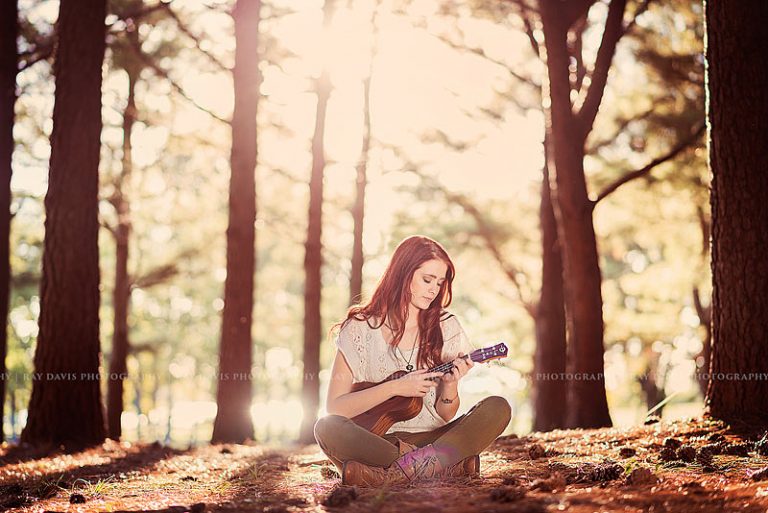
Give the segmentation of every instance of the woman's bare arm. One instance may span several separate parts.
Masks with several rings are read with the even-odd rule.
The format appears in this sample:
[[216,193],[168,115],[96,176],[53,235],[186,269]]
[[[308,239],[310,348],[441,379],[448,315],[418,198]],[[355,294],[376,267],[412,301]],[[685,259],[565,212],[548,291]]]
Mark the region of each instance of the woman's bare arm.
[[332,369],[328,392],[326,409],[329,414],[335,414],[350,418],[354,417],[368,410],[394,396],[393,381],[387,381],[375,386],[360,391],[352,392],[353,374],[341,352],[337,350]]
[[[435,411],[447,422],[451,421],[456,414],[460,404],[460,398],[457,384],[439,383],[436,393]],[[448,403],[443,402],[443,399],[451,402]]]

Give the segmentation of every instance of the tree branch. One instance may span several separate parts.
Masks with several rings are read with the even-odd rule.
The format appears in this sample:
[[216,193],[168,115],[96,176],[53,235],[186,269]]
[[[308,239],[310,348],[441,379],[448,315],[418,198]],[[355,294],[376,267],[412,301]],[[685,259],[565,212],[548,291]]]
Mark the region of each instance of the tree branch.
[[430,187],[444,195],[447,200],[456,203],[475,220],[478,231],[486,246],[500,266],[505,275],[509,278],[517,291],[519,299],[526,311],[531,315],[535,316],[535,305],[527,299],[517,275],[525,274],[505,259],[493,235],[493,231],[487,220],[480,210],[464,195],[450,191],[434,179],[424,175],[413,166],[408,166],[406,171],[414,174]]
[[701,255],[705,260],[710,251],[711,222],[708,218],[704,210],[701,205],[697,205],[696,207],[699,224],[702,237],[702,248]]
[[483,239],[486,246],[498,263],[505,275],[510,279],[517,291],[519,299],[526,311],[533,317],[535,317],[536,307],[527,298],[518,279],[518,274],[523,274],[520,270],[511,264],[505,259],[500,250],[493,237],[492,232],[485,218],[476,206],[470,203],[468,199],[463,195],[444,190],[444,193],[447,199],[454,202],[463,208],[475,221],[480,235]]
[[525,31],[534,54],[540,59],[542,58],[542,54],[540,46],[534,35],[533,22],[533,17],[538,12],[522,0],[509,0],[517,7],[519,16],[523,23]]
[[200,42],[200,38],[194,34],[171,8],[169,3],[163,3],[165,9],[169,15],[176,23],[181,32],[183,33],[193,41],[197,50],[207,57],[216,67],[223,71],[231,73],[232,69],[223,64],[217,57],[202,48]]
[[[55,33],[51,33],[35,44],[32,49],[19,54],[19,61],[18,72],[24,71],[36,63],[47,59],[53,54],[55,39]],[[123,21],[140,19],[162,8],[169,8],[171,0],[164,0],[157,4],[146,7],[137,11],[119,16],[118,20]],[[106,25],[110,29],[114,27],[115,23]]]
[[694,286],[692,291],[693,301],[697,315],[700,320],[700,324],[708,326],[711,322],[711,304],[705,306],[701,300],[699,288],[696,286]]
[[132,343],[129,348],[130,354],[138,354],[142,352],[147,352],[155,354],[158,352],[158,347],[160,347],[162,343],[161,341],[153,341],[149,342],[137,343]]
[[168,8],[173,0],[161,0],[156,4],[152,5],[143,7],[133,12],[123,14],[119,16],[119,19],[126,21],[130,19],[133,20],[139,20],[159,10]]
[[582,103],[581,107],[576,115],[576,120],[580,127],[582,139],[586,137],[592,127],[601,103],[607,81],[607,77],[616,48],[618,42],[623,35],[623,17],[627,0],[611,0],[601,43],[596,58],[591,77],[591,82]]
[[173,277],[178,273],[178,266],[174,263],[168,263],[151,270],[150,272],[133,280],[131,284],[131,288],[146,289],[158,285],[167,281]]
[[117,239],[117,232],[115,228],[110,223],[105,220],[100,218],[99,221],[100,225],[104,228],[116,239]]
[[618,137],[626,130],[629,125],[636,121],[644,120],[653,114],[658,107],[660,103],[664,103],[664,101],[657,103],[649,109],[632,117],[621,120],[616,131],[611,136],[596,142],[585,150],[587,154],[594,154],[599,150],[615,142]]
[[146,55],[141,49],[139,44],[131,40],[131,46],[135,53],[142,61],[145,65],[149,67],[158,75],[168,81],[171,85],[181,96],[198,109],[208,114],[215,119],[227,125],[231,125],[230,121],[221,117],[208,109],[202,106],[189,96],[179,84],[175,80],[171,78],[167,71],[163,69],[155,63],[153,59]]
[[597,0],[569,0],[566,2],[561,2],[561,4],[565,10],[566,18],[566,28],[570,29],[576,21],[584,17],[586,17],[590,9]]
[[[24,271],[20,272],[13,272],[10,278],[12,289],[17,290],[28,287],[38,287],[41,279],[41,274],[35,272]],[[7,323],[11,326],[15,323]]]
[[17,72],[19,73],[24,71],[36,63],[49,58],[53,53],[55,36],[52,34],[45,37],[30,50],[19,54],[18,59]]
[[599,202],[623,185],[628,182],[648,174],[653,169],[657,166],[676,157],[677,155],[690,146],[704,133],[705,125],[703,122],[694,133],[680,142],[667,153],[653,160],[642,168],[628,173],[607,186],[599,193],[597,197],[592,203],[592,209]]
[[627,24],[623,31],[623,35],[624,35],[631,31],[636,24],[637,20],[642,14],[648,10],[650,3],[654,0],[644,0],[643,2],[636,10],[631,21]]
[[130,286],[131,290],[138,288],[141,289],[146,289],[166,282],[178,274],[179,270],[178,265],[176,261],[187,258],[197,253],[197,248],[190,248],[181,252],[176,256],[175,261],[160,265],[143,274],[138,275],[130,280]]
[[586,11],[583,16],[576,21],[573,29],[572,38],[569,37],[568,46],[570,55],[576,60],[576,70],[575,79],[572,84],[572,89],[576,91],[580,91],[583,85],[584,79],[587,75],[587,71],[585,66],[583,52],[583,35],[588,25],[587,14]]
[[503,68],[513,77],[522,82],[540,91],[542,85],[537,83],[529,77],[523,76],[512,70],[509,65],[501,61],[488,56],[482,48],[473,48],[460,45],[442,36],[434,34],[430,34],[438,40],[454,49],[461,51],[469,52],[479,56],[486,60]]

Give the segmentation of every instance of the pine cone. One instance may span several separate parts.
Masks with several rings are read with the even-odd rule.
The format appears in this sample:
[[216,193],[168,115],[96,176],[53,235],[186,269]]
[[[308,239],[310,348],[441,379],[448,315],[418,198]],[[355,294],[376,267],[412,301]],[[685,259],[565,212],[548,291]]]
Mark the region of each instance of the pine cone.
[[683,461],[688,462],[692,462],[696,457],[696,449],[692,446],[687,444],[681,446],[677,451],[677,458]]

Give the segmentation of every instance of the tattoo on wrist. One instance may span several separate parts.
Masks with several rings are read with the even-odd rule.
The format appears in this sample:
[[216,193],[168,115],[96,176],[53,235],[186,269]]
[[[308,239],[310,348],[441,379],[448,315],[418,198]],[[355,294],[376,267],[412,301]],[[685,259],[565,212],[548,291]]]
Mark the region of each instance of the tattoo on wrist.
[[441,398],[441,402],[444,404],[449,404],[453,403],[457,398],[458,400],[458,395],[452,399],[448,399],[444,397]]

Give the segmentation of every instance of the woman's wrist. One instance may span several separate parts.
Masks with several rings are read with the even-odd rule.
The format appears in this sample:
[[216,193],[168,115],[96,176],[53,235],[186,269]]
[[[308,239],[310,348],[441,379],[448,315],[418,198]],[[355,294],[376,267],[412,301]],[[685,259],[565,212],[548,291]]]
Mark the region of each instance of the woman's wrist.
[[459,408],[460,402],[458,391],[456,391],[454,395],[448,395],[444,392],[437,398],[435,406],[438,415],[448,423],[455,415]]
[[458,401],[459,398],[458,391],[455,396],[451,397],[446,396],[445,394],[442,394],[439,399],[439,402],[443,404],[451,404],[457,401]]
[[388,399],[397,396],[397,387],[398,385],[397,380],[391,380],[383,382],[382,386],[386,388]]
[[457,383],[453,383],[449,384],[444,383],[442,387],[438,396],[438,402],[445,404],[449,404],[453,403],[457,401],[459,396]]

